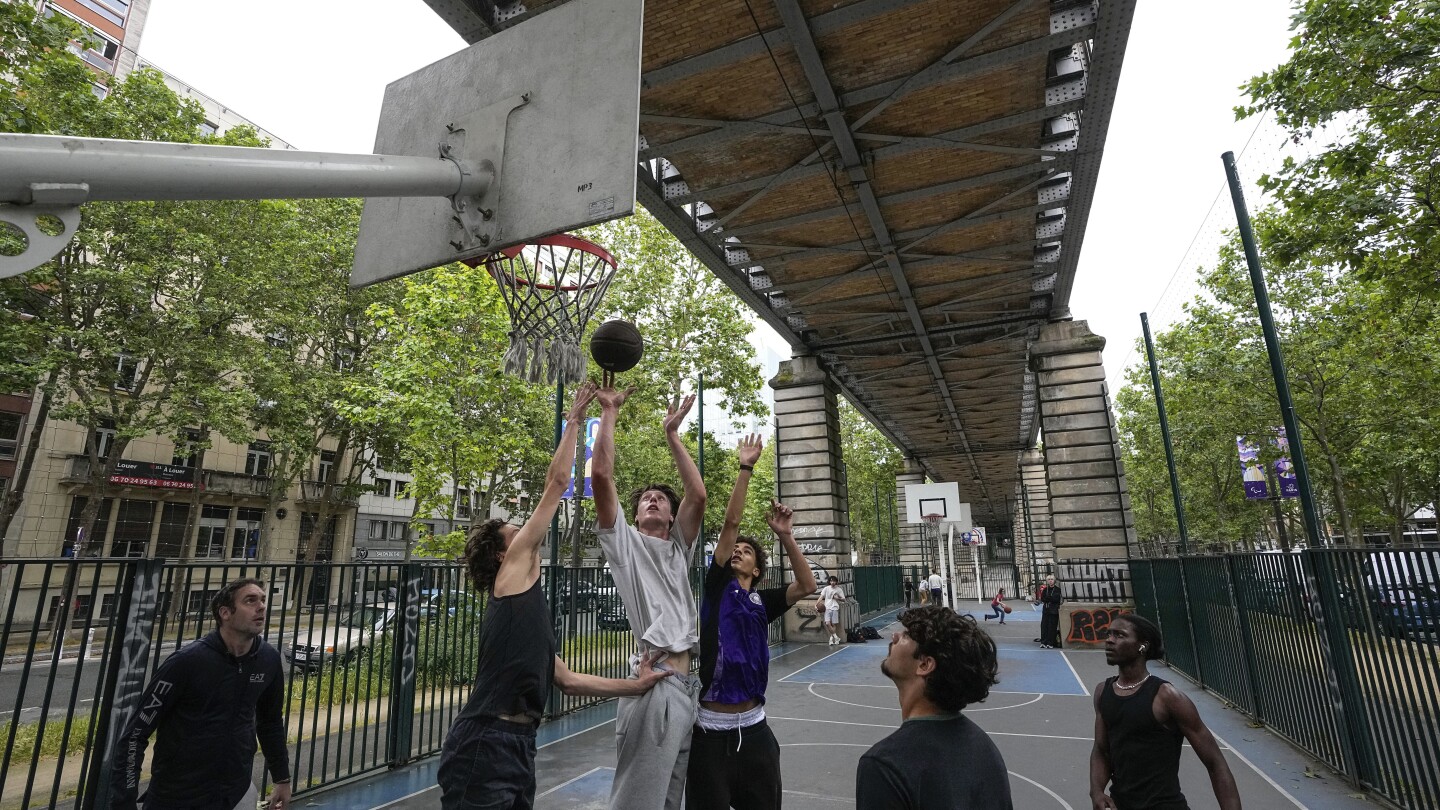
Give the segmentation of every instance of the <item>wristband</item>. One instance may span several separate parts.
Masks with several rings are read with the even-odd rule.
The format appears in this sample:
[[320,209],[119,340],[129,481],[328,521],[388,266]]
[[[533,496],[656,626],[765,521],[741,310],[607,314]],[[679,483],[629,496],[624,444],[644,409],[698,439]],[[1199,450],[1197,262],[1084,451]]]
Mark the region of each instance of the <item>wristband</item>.
[[754,469],[753,465],[740,464],[738,469],[745,471],[753,471]]
[[272,784],[276,785],[285,784],[289,784],[291,781],[290,777],[282,780],[273,780]]

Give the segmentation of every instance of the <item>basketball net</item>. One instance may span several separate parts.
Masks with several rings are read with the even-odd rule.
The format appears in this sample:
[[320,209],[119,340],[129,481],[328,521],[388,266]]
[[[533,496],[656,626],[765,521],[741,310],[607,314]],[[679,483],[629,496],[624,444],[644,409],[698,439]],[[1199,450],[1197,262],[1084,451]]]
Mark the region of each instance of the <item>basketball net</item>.
[[585,378],[586,359],[579,342],[588,323],[613,278],[618,264],[608,252],[587,240],[566,234],[558,234],[467,262],[473,267],[483,266],[495,280],[512,325],[504,358],[504,370],[528,381],[573,384]]
[[941,531],[940,526],[943,516],[936,514],[927,514],[922,517],[922,527],[923,537],[931,543],[938,543],[941,538]]

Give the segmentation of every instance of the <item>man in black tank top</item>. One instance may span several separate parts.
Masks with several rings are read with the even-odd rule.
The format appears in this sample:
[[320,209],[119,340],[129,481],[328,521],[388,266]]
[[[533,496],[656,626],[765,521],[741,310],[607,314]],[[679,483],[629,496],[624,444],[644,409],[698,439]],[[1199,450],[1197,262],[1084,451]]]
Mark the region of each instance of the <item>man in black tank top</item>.
[[1192,701],[1169,683],[1148,673],[1147,662],[1164,656],[1163,641],[1157,626],[1146,618],[1126,612],[1111,621],[1105,650],[1107,663],[1119,667],[1119,674],[1097,685],[1094,695],[1096,718],[1090,766],[1091,799],[1095,810],[1185,810],[1189,807],[1180,788],[1178,772],[1182,743],[1188,740],[1209,773],[1214,794],[1222,810],[1239,810],[1241,803],[1235,781],[1212,733],[1203,723]]
[[529,521],[518,528],[500,519],[486,521],[471,532],[466,545],[466,563],[476,590],[490,594],[481,628],[477,674],[471,696],[453,724],[443,746],[438,775],[444,810],[529,810],[535,796],[535,730],[542,715],[552,680],[566,695],[631,696],[642,694],[671,672],[651,670],[650,661],[642,661],[637,678],[613,679],[571,672],[557,654],[550,610],[540,586],[539,546],[571,477],[578,430],[596,390],[589,382],[578,389],[561,441],[547,472],[543,493]]

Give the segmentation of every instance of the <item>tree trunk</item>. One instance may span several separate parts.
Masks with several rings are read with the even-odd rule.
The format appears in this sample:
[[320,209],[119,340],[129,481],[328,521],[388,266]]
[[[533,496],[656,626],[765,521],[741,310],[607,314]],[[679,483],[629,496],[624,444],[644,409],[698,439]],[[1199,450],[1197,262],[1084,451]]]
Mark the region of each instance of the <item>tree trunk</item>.
[[[27,439],[26,450],[17,469],[9,490],[0,504],[0,542],[8,533],[8,529],[23,500],[29,477],[38,451],[44,428],[48,421],[48,413],[53,397],[53,388],[58,376],[59,371],[52,371],[46,381],[41,387],[43,394]],[[3,543],[0,543],[0,559],[4,553]]]

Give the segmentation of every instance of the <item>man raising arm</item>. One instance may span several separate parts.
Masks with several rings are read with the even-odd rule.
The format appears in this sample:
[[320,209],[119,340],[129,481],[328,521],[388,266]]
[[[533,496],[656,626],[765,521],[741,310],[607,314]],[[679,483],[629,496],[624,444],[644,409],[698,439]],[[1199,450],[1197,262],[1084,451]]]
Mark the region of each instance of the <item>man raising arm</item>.
[[697,469],[678,431],[694,402],[693,395],[668,409],[664,424],[667,443],[686,494],[682,500],[668,484],[650,483],[631,493],[629,522],[621,512],[614,477],[614,431],[620,409],[633,390],[618,391],[606,386],[596,394],[603,410],[592,459],[592,479],[597,517],[597,535],[628,617],[641,656],[658,656],[658,665],[676,673],[659,688],[635,698],[621,698],[616,719],[617,764],[610,800],[611,810],[678,810],[681,803],[700,682],[689,674],[692,651],[698,647],[697,615],[688,575],[706,503],[706,491]]

